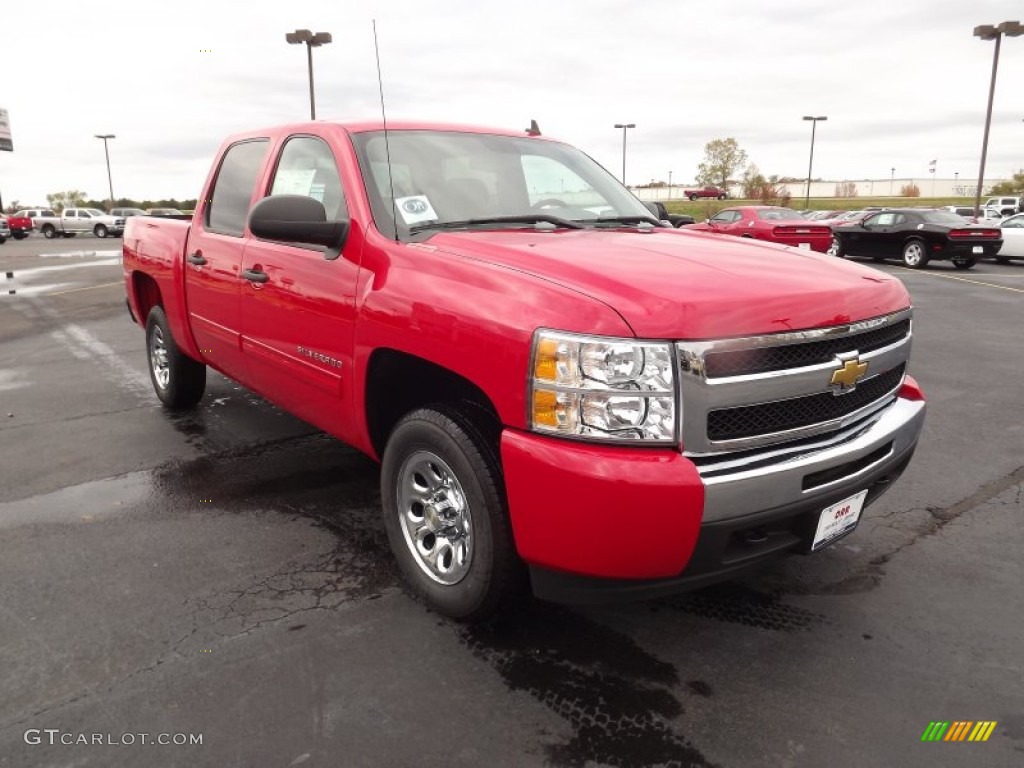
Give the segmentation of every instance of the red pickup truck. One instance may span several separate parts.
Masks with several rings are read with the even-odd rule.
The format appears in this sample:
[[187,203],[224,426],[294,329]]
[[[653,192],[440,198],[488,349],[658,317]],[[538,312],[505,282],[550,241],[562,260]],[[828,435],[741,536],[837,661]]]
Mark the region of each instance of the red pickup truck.
[[19,240],[26,238],[33,229],[33,220],[26,215],[24,211],[5,216],[14,239]]
[[219,149],[191,222],[132,216],[124,234],[123,263],[129,313],[146,331],[147,356],[156,393],[167,408],[193,408],[203,396],[208,365],[381,462],[382,521],[407,584],[436,611],[467,622],[491,613],[529,580],[539,598],[576,602],[656,596],[725,579],[783,553],[817,551],[853,530],[864,507],[890,487],[910,461],[925,419],[924,395],[906,371],[911,343],[911,306],[901,281],[867,267],[796,249],[674,229],[663,225],[604,169],[573,147],[538,135],[446,125],[308,122],[233,135]]
[[684,189],[683,194],[692,201],[702,198],[716,198],[720,200],[725,200],[728,196],[727,190],[713,186],[706,186],[698,189]]

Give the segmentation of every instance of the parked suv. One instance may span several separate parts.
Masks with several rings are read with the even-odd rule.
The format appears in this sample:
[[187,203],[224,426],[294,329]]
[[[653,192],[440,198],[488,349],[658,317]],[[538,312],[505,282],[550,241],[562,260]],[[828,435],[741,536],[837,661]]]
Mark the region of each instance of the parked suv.
[[993,197],[986,200],[983,207],[989,209],[998,211],[1003,216],[1009,216],[1020,212],[1024,212],[1024,197],[1015,196],[1013,197]]

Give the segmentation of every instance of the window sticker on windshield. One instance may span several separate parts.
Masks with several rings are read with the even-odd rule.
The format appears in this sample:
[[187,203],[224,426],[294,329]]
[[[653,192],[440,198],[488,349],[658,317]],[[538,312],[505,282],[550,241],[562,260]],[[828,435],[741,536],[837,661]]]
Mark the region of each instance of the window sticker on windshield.
[[295,169],[279,168],[276,174],[271,195],[294,195],[311,196],[312,181],[316,173],[316,169]]
[[415,195],[395,199],[396,208],[400,213],[404,222],[409,225],[430,221],[436,221],[438,217],[426,195]]

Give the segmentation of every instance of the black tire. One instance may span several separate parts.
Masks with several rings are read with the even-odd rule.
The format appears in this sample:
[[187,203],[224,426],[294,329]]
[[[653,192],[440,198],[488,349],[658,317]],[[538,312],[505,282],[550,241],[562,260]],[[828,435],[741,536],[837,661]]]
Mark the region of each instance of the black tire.
[[159,305],[150,310],[146,325],[146,346],[148,366],[155,393],[166,408],[173,410],[181,410],[194,407],[202,398],[206,383],[206,366],[182,353],[177,346],[169,329],[165,312]]
[[0,244],[4,244],[5,243],[7,238],[3,237],[0,237]]
[[841,238],[834,234],[833,234],[829,249],[826,251],[827,255],[833,256],[839,258],[845,258],[845,250]]
[[46,224],[42,227],[41,231],[45,238],[51,239],[57,236],[56,230],[54,226],[50,224]]
[[726,195],[722,194],[724,195],[719,195],[718,198],[720,200],[724,200],[726,199]]
[[13,236],[15,240],[20,240],[24,239],[28,236],[27,233],[21,232],[17,232],[19,233],[12,233],[12,237]]
[[695,201],[698,199],[698,195],[694,194],[691,194],[688,196],[690,201]]
[[913,238],[904,245],[902,257],[905,266],[912,269],[922,269],[927,265],[930,259],[925,242],[917,238]]
[[73,237],[77,234],[73,232],[64,232],[63,235],[64,238],[71,238]]
[[97,224],[93,231],[96,237],[102,238],[106,238],[108,235],[108,228],[102,224]]
[[[416,410],[405,416],[392,431],[384,451],[381,474],[382,515],[390,545],[408,588],[433,610],[451,619],[469,623],[487,618],[520,591],[522,568],[515,551],[497,446],[496,429],[491,435],[481,420],[470,417],[467,411],[442,404]],[[454,539],[432,533],[445,521],[457,532]],[[430,491],[443,500],[425,504],[416,499]],[[441,567],[450,569],[446,574],[430,561],[430,553]],[[461,546],[465,562],[459,563],[456,551]],[[422,553],[413,538],[423,546]]]
[[977,259],[973,258],[966,259],[957,259],[953,260],[954,267],[959,270],[967,270],[973,268],[977,263]]

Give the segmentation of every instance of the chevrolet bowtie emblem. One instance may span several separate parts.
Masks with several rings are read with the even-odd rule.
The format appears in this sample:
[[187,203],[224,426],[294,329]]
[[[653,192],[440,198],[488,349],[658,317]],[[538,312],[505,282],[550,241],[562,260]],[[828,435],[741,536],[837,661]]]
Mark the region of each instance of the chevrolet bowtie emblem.
[[833,371],[831,379],[833,394],[840,394],[852,391],[856,388],[857,382],[865,376],[870,365],[866,362],[860,362],[859,358],[855,358],[842,361],[841,367]]

